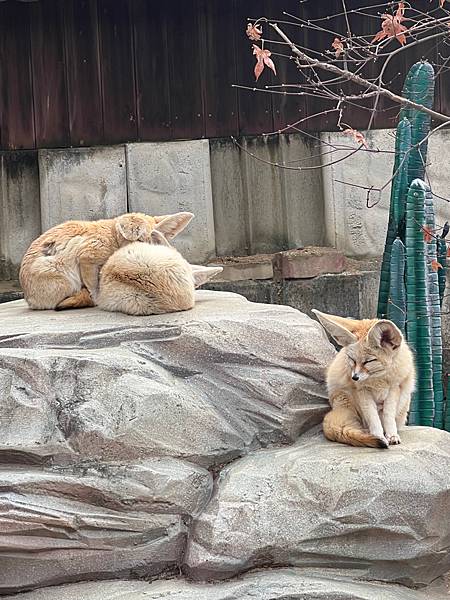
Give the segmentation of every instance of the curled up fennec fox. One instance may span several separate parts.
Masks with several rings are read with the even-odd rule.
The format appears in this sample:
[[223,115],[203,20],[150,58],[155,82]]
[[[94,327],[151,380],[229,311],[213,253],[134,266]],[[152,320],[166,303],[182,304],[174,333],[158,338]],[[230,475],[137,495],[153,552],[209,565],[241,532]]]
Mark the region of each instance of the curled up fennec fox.
[[413,356],[402,334],[395,324],[387,320],[354,320],[326,314],[314,310],[321,324],[342,348],[330,364],[327,373],[327,385],[331,410],[325,417],[323,424],[324,436],[330,440],[351,445],[384,448],[401,442],[397,429],[405,425],[415,382],[415,370]]
[[100,269],[112,254],[121,247],[135,241],[150,242],[152,231],[157,230],[169,240],[183,230],[193,217],[193,213],[181,212],[175,214],[154,217],[138,213],[125,214],[115,218],[96,221],[69,221],[56,226],[45,232],[30,245],[22,261],[19,276],[25,299],[31,309],[53,309],[78,308],[95,305],[97,299]]
[[194,289],[222,271],[222,267],[204,267],[189,264],[176,249],[170,246],[163,235],[157,229],[151,233],[152,243],[135,242],[116,251],[108,260],[101,270],[99,290],[97,304],[102,310],[123,312],[132,315],[145,315],[166,313],[191,309],[194,305]]

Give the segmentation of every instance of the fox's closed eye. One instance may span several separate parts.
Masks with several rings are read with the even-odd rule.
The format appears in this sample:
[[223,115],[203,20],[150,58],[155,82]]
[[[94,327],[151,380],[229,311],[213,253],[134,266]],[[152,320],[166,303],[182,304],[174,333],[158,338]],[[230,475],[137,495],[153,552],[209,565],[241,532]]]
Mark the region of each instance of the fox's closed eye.
[[364,365],[368,364],[372,362],[376,362],[378,360],[375,358],[371,359],[369,359],[365,361],[364,361],[363,365]]

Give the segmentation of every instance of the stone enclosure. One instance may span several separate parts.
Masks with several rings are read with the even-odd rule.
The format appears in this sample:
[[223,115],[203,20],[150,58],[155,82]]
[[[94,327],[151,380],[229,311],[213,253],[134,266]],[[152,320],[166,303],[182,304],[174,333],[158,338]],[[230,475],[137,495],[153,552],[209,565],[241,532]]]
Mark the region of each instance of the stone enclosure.
[[138,318],[91,309],[62,313],[29,311],[22,300],[0,305],[0,385],[3,393],[0,408],[0,594],[19,600],[187,599],[229,600],[354,599],[433,600],[445,597],[438,581],[450,568],[450,434],[437,430],[413,427],[403,433],[403,444],[387,451],[341,446],[323,440],[319,425],[328,407],[322,372],[336,352],[318,323],[293,308],[251,303],[234,293],[200,291],[193,311]]

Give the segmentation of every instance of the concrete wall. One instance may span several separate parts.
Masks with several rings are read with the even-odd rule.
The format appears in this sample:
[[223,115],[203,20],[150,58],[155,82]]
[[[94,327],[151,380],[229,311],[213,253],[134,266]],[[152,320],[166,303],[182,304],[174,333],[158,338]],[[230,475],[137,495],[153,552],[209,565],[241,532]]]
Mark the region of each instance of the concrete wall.
[[[130,144],[111,147],[41,150],[37,153],[2,153],[0,199],[0,279],[16,278],[21,258],[29,243],[43,231],[58,223],[68,220],[109,218],[128,211],[139,211],[156,214],[165,214],[184,210],[193,211],[195,218],[184,232],[175,240],[175,244],[191,262],[206,262],[214,256],[238,255],[281,250],[313,244],[320,245],[324,238],[324,206],[320,165],[307,160],[318,151],[298,134],[268,141],[260,137],[239,140],[244,152],[230,140],[198,140],[174,142]],[[298,161],[320,167],[308,172],[297,171]],[[266,163],[285,164],[289,169],[278,168]]]
[[130,211],[157,215],[185,211],[193,212],[195,217],[190,224],[173,242],[177,249],[192,262],[206,262],[215,255],[215,238],[209,144],[208,140],[190,140],[192,141],[129,144],[126,148],[127,157],[128,205]]
[[14,279],[17,275],[19,265],[23,254],[33,239],[38,236],[41,230],[40,215],[39,192],[38,160],[36,151],[26,152],[1,152],[0,157],[0,280]]
[[[271,252],[311,245],[322,245],[324,238],[324,207],[320,163],[312,156],[318,153],[308,140],[299,134],[268,138],[258,137],[239,140],[241,148],[228,139],[210,141],[211,155],[211,170],[216,236],[217,255],[241,255]],[[309,171],[301,171],[296,168],[300,165],[317,167]]]
[[[323,165],[332,161],[336,163],[323,168],[326,243],[337,248],[349,256],[360,257],[380,256],[383,251],[387,226],[390,197],[390,184],[381,195],[380,202],[373,208],[367,208],[366,203],[367,192],[360,188],[343,185],[339,180],[368,187],[372,186],[380,188],[392,177],[394,143],[394,130],[378,130],[365,134],[370,148],[379,149],[380,153],[373,153],[358,151],[344,160],[335,162],[351,153],[356,146],[350,138],[341,133],[322,133],[323,151],[331,150],[329,144],[340,148],[337,152],[323,156]],[[438,132],[430,138],[427,161],[427,174],[433,190],[438,195],[450,199],[450,130]],[[450,202],[435,198],[436,222],[442,225],[446,220],[450,220]],[[371,200],[377,200],[377,194],[371,194]]]

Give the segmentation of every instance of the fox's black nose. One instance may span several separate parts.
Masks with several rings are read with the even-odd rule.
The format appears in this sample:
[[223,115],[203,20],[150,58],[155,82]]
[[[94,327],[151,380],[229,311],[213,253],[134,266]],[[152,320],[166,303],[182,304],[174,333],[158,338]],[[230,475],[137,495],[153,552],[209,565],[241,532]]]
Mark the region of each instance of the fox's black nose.
[[358,374],[354,374],[353,376],[352,374],[352,378],[354,381],[358,381],[359,380],[359,376]]

